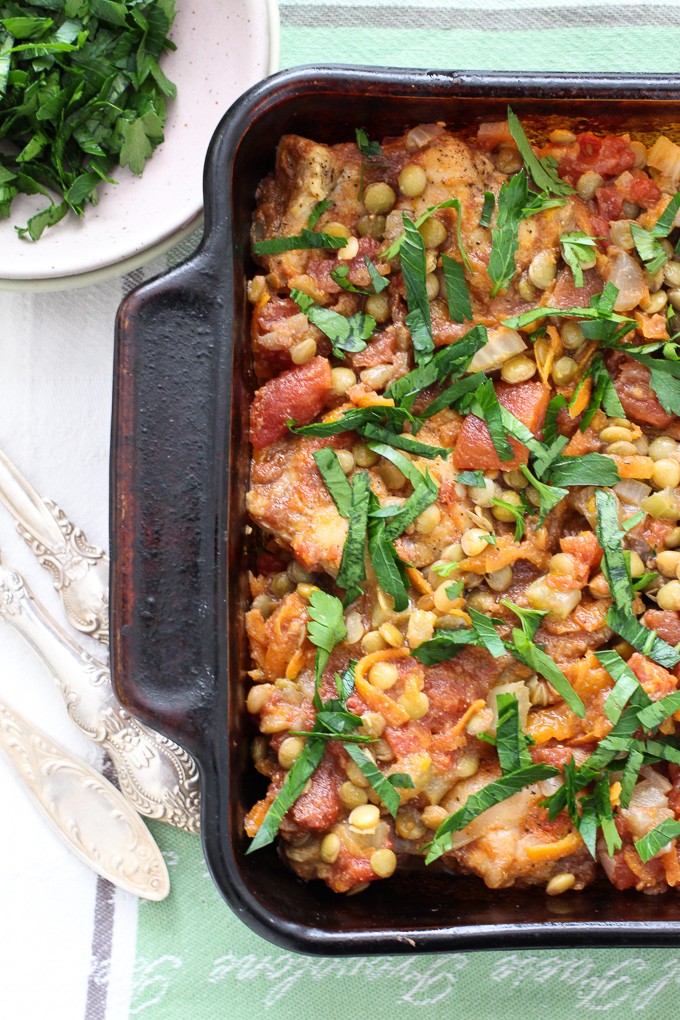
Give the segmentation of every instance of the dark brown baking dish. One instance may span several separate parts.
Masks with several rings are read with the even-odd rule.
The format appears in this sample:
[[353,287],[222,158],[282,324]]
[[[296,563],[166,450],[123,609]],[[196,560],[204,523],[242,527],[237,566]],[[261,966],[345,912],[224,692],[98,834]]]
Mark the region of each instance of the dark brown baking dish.
[[680,906],[676,897],[619,893],[607,884],[553,900],[540,890],[487,890],[478,879],[457,878],[419,865],[354,897],[336,896],[318,882],[305,885],[286,868],[271,847],[247,857],[241,818],[262,791],[248,757],[252,734],[244,706],[246,576],[248,561],[244,504],[249,460],[247,418],[251,392],[246,279],[253,273],[248,238],[257,184],[272,166],[278,138],[291,131],[331,143],[352,139],[358,125],[377,138],[421,122],[442,120],[462,131],[482,120],[504,118],[508,99],[527,124],[535,117],[580,129],[677,134],[680,123],[680,77],[521,75],[348,68],[303,68],[277,75],[243,95],[223,119],[210,146],[205,171],[205,234],[198,252],[187,263],[136,290],[121,304],[117,326],[112,472],[112,652],[116,690],[125,707],[185,746],[198,759],[201,775],[204,849],[214,880],[235,912],[259,934],[288,949],[330,954],[389,953],[429,950],[583,945],[669,945],[680,935]]

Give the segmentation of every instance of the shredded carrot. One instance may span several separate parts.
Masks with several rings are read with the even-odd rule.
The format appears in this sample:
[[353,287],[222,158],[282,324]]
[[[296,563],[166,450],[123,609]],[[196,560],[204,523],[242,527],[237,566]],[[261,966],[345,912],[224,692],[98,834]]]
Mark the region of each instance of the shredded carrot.
[[352,398],[354,404],[359,407],[376,406],[387,406],[394,407],[395,405],[393,399],[380,396],[374,393],[367,393],[358,395]]
[[412,587],[422,595],[431,595],[433,590],[432,587],[424,576],[421,571],[414,567],[407,567],[406,572]]
[[304,659],[304,654],[301,649],[298,649],[289,662],[285,671],[285,678],[291,680],[296,679],[302,667]]
[[680,884],[680,862],[678,859],[678,852],[674,841],[670,849],[659,856],[663,864],[669,886],[674,887]]
[[268,290],[265,290],[261,297],[257,301],[255,307],[255,312],[261,311],[264,306],[269,302],[271,296]]
[[403,648],[388,648],[363,656],[358,662],[355,668],[355,687],[361,698],[372,710],[380,713],[389,725],[399,726],[408,721],[409,715],[406,710],[385,693],[374,686],[367,680],[366,676],[370,669],[375,663],[394,658],[401,658],[410,655],[409,649]]
[[453,737],[461,733],[473,716],[485,707],[486,703],[484,699],[478,699],[471,704],[460,718],[451,729],[448,733],[448,736]]
[[467,626],[471,626],[472,622],[471,617],[461,608],[456,608],[450,609],[447,615],[461,619],[465,622]]
[[372,666],[377,663],[383,661],[393,658],[400,658],[410,655],[409,649],[401,647],[399,648],[388,648],[364,655],[358,661],[355,668],[355,679],[365,679],[367,674]]
[[555,360],[563,353],[563,345],[558,330],[553,326],[548,326],[546,330],[548,340],[536,341],[536,358],[540,377],[543,383],[547,385]]
[[247,835],[252,838],[256,835],[260,828],[270,806],[270,800],[264,798],[256,803],[246,815],[244,821],[244,827]]
[[526,854],[532,862],[541,863],[556,860],[576,852],[582,844],[583,840],[578,832],[570,832],[560,840],[554,843],[535,845],[526,847]]
[[592,390],[592,377],[589,376],[584,379],[572,406],[569,407],[569,416],[573,419],[585,411],[590,401]]
[[611,806],[614,808],[618,807],[620,803],[620,797],[622,789],[622,785],[618,780],[611,785],[609,793]]

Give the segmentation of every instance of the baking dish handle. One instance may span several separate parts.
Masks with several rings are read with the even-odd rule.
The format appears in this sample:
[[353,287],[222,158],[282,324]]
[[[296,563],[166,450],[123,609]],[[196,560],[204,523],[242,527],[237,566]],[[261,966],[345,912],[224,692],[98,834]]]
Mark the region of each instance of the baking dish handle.
[[125,708],[189,749],[196,747],[214,698],[217,650],[214,629],[219,529],[216,525],[215,414],[229,404],[229,375],[224,364],[229,342],[219,334],[228,328],[224,307],[231,267],[219,263],[203,248],[189,261],[132,292],[122,303],[117,316],[111,466],[111,580],[112,670],[116,693]]

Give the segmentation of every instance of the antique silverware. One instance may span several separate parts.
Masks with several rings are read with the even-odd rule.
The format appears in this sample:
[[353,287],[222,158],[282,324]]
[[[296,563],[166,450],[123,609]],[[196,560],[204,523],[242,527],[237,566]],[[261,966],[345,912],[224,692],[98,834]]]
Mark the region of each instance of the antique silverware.
[[108,667],[83,650],[51,617],[32,595],[20,574],[0,565],[0,616],[24,636],[48,665],[62,694],[71,719],[84,734],[99,744],[109,755],[115,768],[122,792],[140,813],[194,833],[200,829],[199,778],[195,763],[189,754],[172,741],[142,725],[118,704],[113,692]]
[[36,804],[71,849],[101,876],[142,898],[158,901],[168,896],[170,886],[168,872],[161,851],[137,812],[113,785],[94,769],[26,720],[4,702],[0,701],[0,746]]
[[108,646],[109,638],[108,585],[109,560],[103,550],[89,544],[84,533],[69,520],[61,509],[50,500],[41,498],[2,451],[0,451],[0,500],[15,518],[18,532],[25,540],[40,563],[51,573],[55,587],[61,596],[68,620],[79,632],[87,633]]

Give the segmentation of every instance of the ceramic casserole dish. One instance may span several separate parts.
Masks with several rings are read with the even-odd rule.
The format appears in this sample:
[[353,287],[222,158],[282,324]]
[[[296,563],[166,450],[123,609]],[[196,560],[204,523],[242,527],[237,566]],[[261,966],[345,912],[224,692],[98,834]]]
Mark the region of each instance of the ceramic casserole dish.
[[246,93],[225,115],[211,143],[205,170],[205,233],[192,259],[128,295],[118,312],[115,372],[111,504],[113,674],[118,697],[127,709],[184,746],[197,760],[201,776],[203,844],[213,878],[233,910],[260,935],[287,949],[324,954],[367,954],[487,948],[593,945],[669,945],[680,933],[680,910],[676,896],[649,896],[617,891],[605,883],[555,900],[536,890],[489,890],[478,879],[458,878],[419,863],[354,897],[335,896],[319,882],[303,883],[284,865],[271,846],[248,856],[242,818],[263,790],[249,758],[253,727],[245,708],[244,675],[249,663],[244,618],[249,602],[245,499],[249,469],[248,412],[255,386],[250,360],[249,313],[245,285],[257,269],[251,261],[249,235],[258,183],[271,171],[278,139],[290,131],[329,143],[352,140],[357,126],[380,138],[422,122],[444,121],[458,128],[504,118],[509,101],[520,118],[536,116],[580,130],[677,134],[680,123],[680,77],[654,76],[515,74],[327,67],[297,69],[274,76]]

